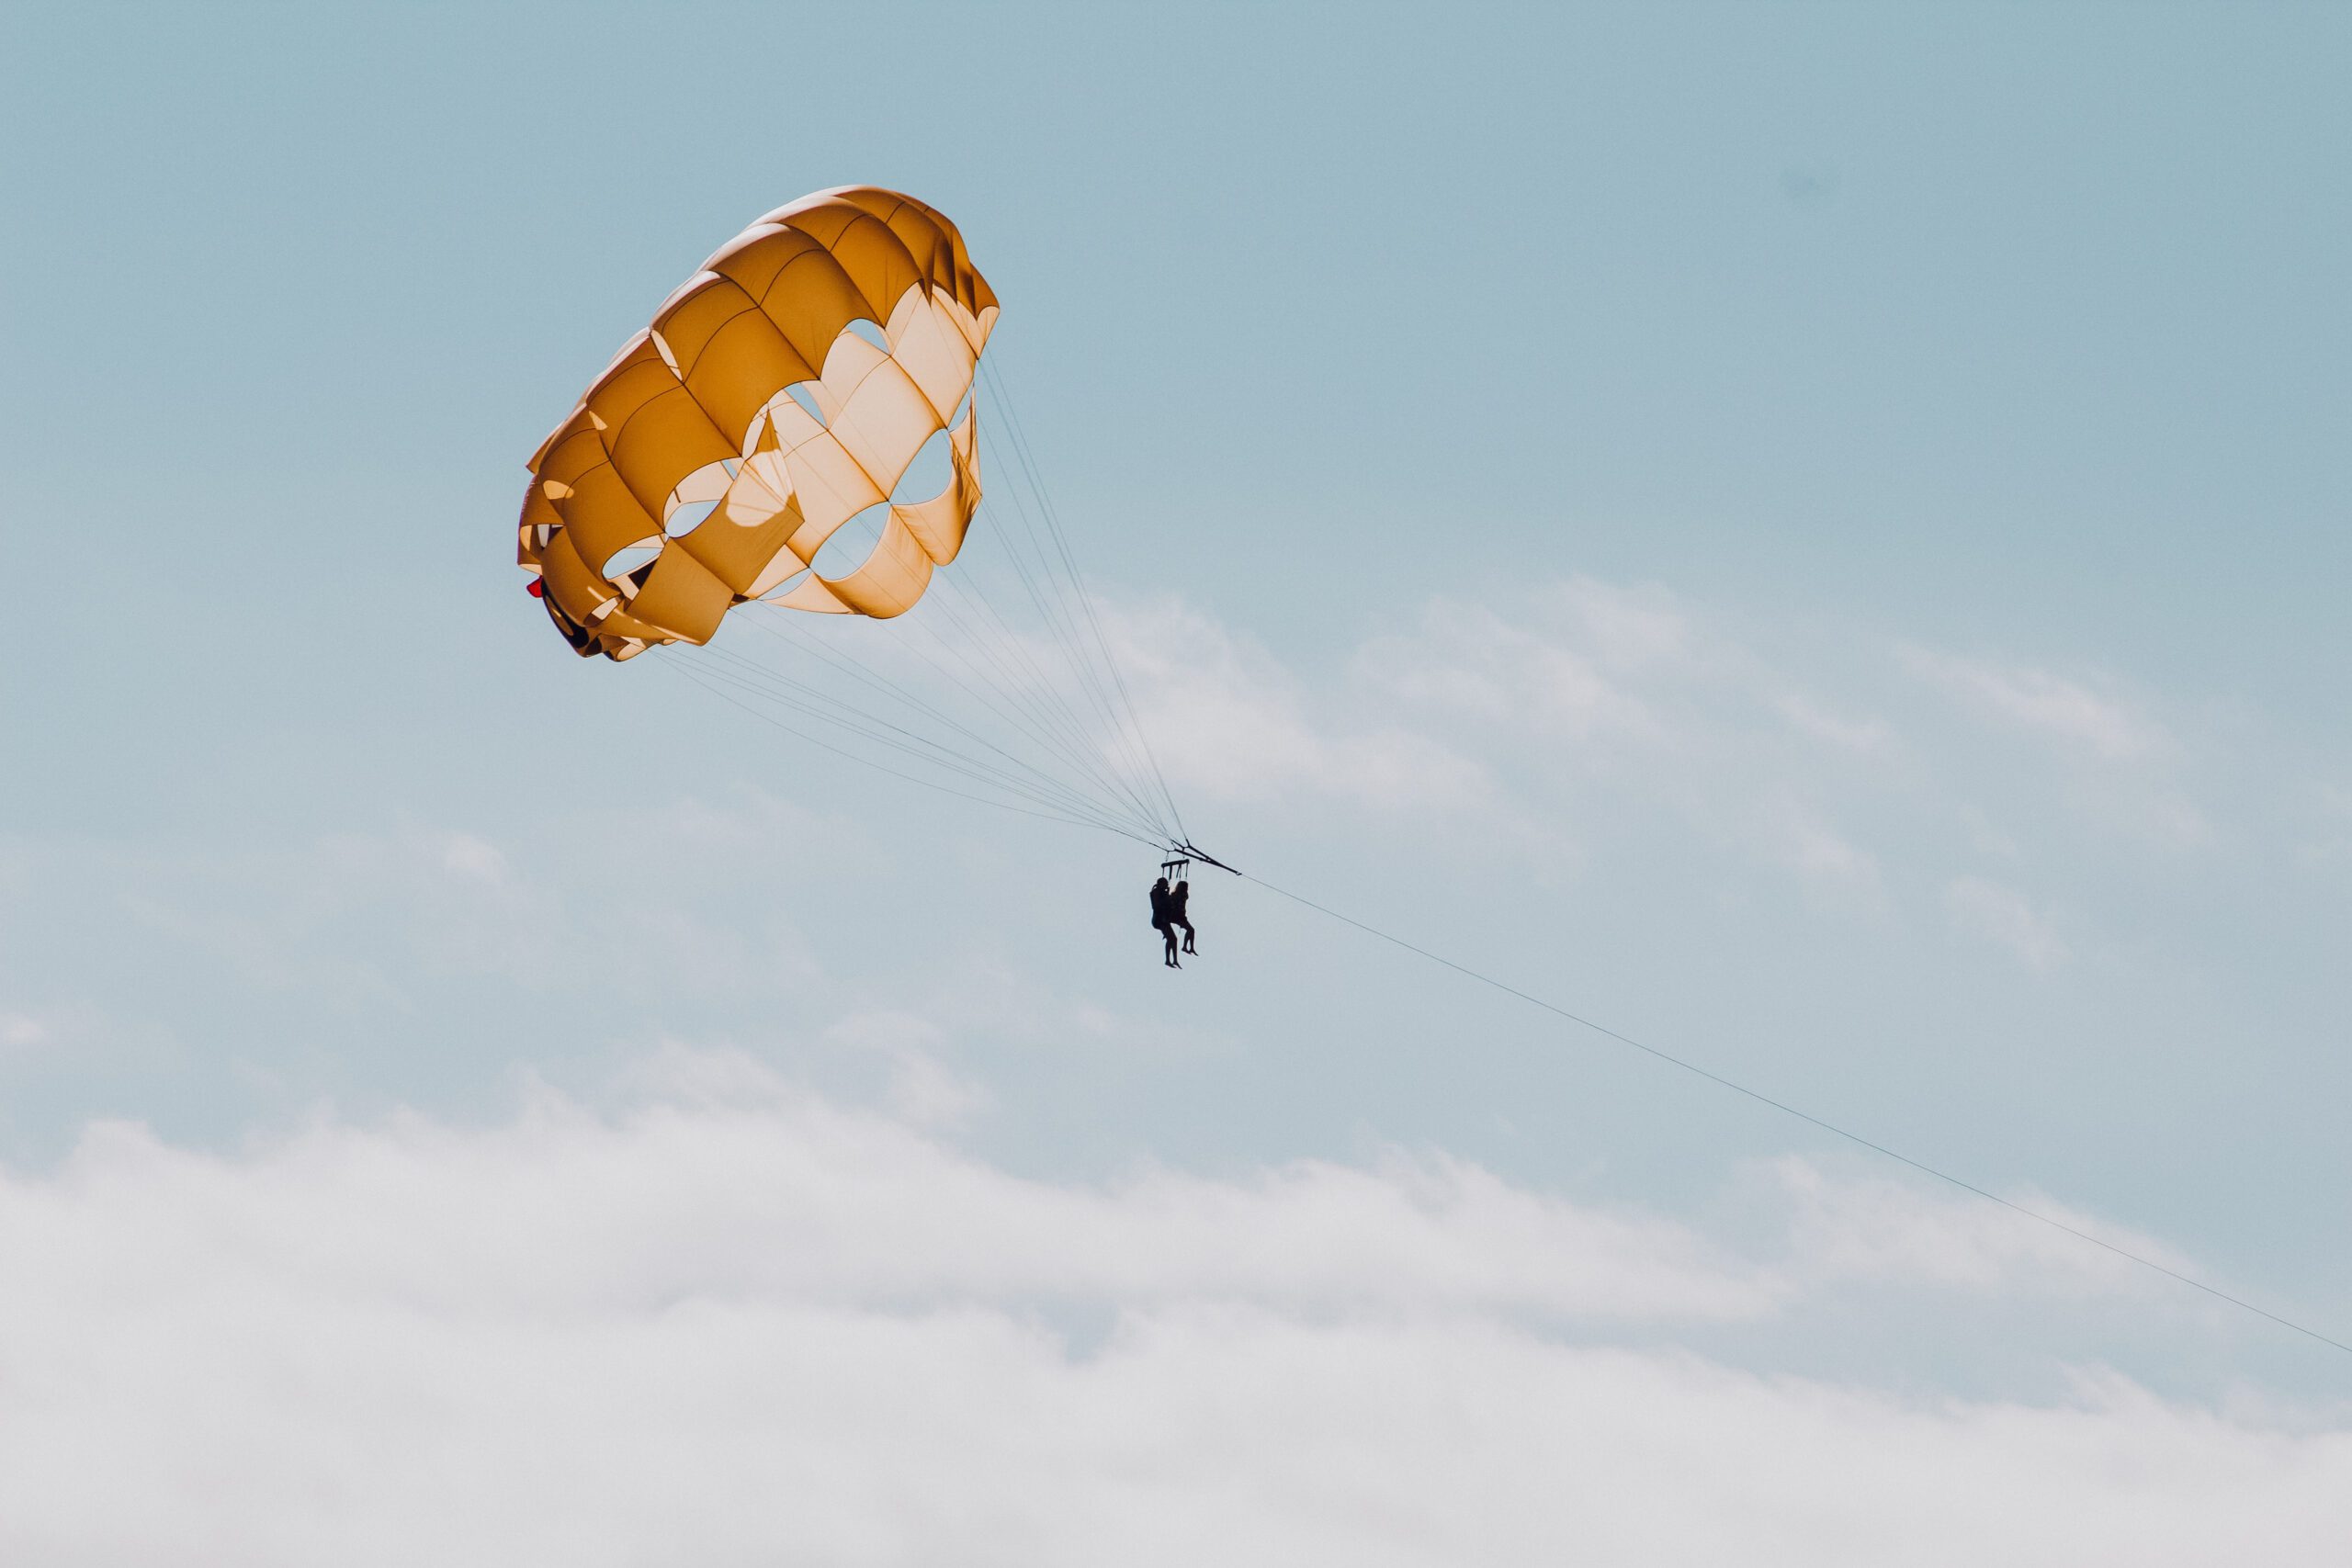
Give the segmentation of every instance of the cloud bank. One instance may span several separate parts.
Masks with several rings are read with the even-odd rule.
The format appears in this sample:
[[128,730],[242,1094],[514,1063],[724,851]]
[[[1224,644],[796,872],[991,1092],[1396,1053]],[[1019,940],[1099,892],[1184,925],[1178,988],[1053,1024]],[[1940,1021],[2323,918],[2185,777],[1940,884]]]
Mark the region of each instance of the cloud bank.
[[1856,1278],[1932,1290],[2129,1301],[2143,1285],[2102,1256],[1894,1185],[1846,1182],[1796,1163],[1755,1171],[1750,1197],[1778,1215],[1769,1246],[1532,1191],[1436,1153],[1205,1176],[1147,1168],[1104,1183],[1025,1178],[965,1152],[919,1118],[820,1097],[739,1057],[675,1052],[644,1066],[616,1108],[537,1090],[516,1116],[469,1128],[410,1115],[367,1126],[330,1117],[229,1156],[175,1148],[133,1123],[95,1125],[53,1173],[0,1178],[0,1560],[53,1564],[964,1563],[1986,1563],[2334,1562],[2352,1531],[2352,1428],[2214,1413],[2087,1370],[2057,1402],[1935,1399],[1744,1370],[1647,1340],[1644,1332],[1795,1314]]

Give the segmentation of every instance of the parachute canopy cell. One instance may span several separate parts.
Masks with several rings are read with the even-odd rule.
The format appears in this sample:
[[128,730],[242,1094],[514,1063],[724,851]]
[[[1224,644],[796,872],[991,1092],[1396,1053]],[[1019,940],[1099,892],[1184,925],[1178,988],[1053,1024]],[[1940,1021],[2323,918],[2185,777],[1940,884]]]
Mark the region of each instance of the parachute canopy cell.
[[[905,613],[959,551],[980,499],[973,378],[999,310],[953,222],[911,197],[854,186],[816,194],[765,215],[714,254],[627,344],[533,457],[519,526],[518,556],[555,625],[578,652],[624,660],[657,643],[707,643],[730,608],[755,598],[793,609],[886,618]],[[852,518],[885,508],[878,538],[862,564],[838,577],[815,570],[819,550]],[[923,446],[945,431],[949,478],[938,495],[902,502],[893,494]]]

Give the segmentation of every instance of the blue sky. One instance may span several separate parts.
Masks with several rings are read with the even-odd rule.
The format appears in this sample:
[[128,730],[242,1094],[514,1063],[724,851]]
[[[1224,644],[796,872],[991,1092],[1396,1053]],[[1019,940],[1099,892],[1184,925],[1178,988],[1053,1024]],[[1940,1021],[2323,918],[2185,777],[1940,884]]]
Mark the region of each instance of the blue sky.
[[[1533,1557],[1565,1517],[1498,1483],[1493,1541],[1446,1534],[1474,1491],[1334,1393],[1352,1354],[1398,1389],[1490,1388],[1463,1450],[1594,1458],[1534,1387],[1739,1425],[1799,1455],[1786,1514],[1718,1502],[1724,1530],[1816,1562],[1855,1547],[1802,1502],[1883,1420],[1905,1518],[1939,1520],[1931,1480],[2066,1429],[2120,1464],[2152,1430],[2286,1457],[2246,1495],[2191,1495],[2154,1549],[2199,1551],[2198,1521],[2258,1505],[2283,1520],[2273,1561],[2342,1534],[2343,1358],[2086,1258],[1244,886],[1203,886],[1201,962],[1170,977],[1139,916],[1149,861],[1086,834],[965,810],[795,747],[654,668],[575,661],[518,589],[510,526],[528,453],[695,262],[766,208],[843,182],[903,187],[955,217],[1005,305],[999,354],[1200,840],[1253,871],[2004,1192],[2051,1206],[2343,1337],[2352,1323],[2343,953],[2352,931],[2352,661],[2345,653],[2352,233],[2345,16],[2291,7],[1021,8],[10,9],[1,20],[0,444],[17,651],[0,680],[0,1149],[15,1243],[55,1284],[14,1292],[23,1344],[88,1320],[85,1396],[0,1420],[10,1451],[40,1455],[271,1382],[270,1346],[169,1304],[237,1299],[360,1370],[333,1390],[355,1504],[458,1483],[368,1458],[403,1427],[393,1369],[437,1342],[401,1312],[427,1278],[481,1338],[448,1349],[449,1388],[582,1389],[579,1424],[624,1446],[631,1367],[726,1368],[730,1339],[831,1345],[830,1367],[912,1344],[939,1388],[1157,1435],[1134,1494],[1039,1446],[959,1472],[945,1540],[996,1517],[1034,1562],[1135,1547],[1161,1517],[1224,1518],[1233,1538],[1373,1561],[1294,1477],[1221,1514],[1223,1429],[1184,1389],[1272,1389],[1253,1421],[1332,1434],[1334,1483],[1429,1510],[1395,1562]],[[924,1541],[865,1527],[904,1501],[896,1429],[850,1399],[677,1416],[751,1433],[776,1465],[831,1433],[853,1483],[838,1536],[750,1515],[734,1539],[854,1561],[912,1561]],[[232,1540],[254,1562],[339,1536],[279,1494],[295,1417],[260,1399],[234,1484],[292,1533]],[[791,1206],[831,1151],[875,1230],[933,1262],[893,1273]],[[109,1561],[103,1496],[51,1488],[17,1542]],[[674,1530],[645,1467],[559,1460],[615,1498],[608,1544]],[[2039,1519],[2131,1517],[2149,1502],[2053,1457]],[[1735,1459],[1667,1435],[1626,1488]],[[161,1450],[140,1472],[165,1537],[187,1476]],[[516,1358],[542,1310],[596,1325],[582,1344]],[[487,1540],[541,1542],[546,1506],[516,1489]],[[969,1262],[922,1227],[935,1208],[1002,1246]],[[729,1271],[786,1237],[820,1260],[806,1274]],[[543,1280],[472,1270],[547,1232]],[[320,1286],[341,1235],[396,1238]],[[85,1259],[135,1258],[152,1310]],[[597,1202],[532,1185],[545,1151]],[[673,1122],[741,1161],[680,1157]]]

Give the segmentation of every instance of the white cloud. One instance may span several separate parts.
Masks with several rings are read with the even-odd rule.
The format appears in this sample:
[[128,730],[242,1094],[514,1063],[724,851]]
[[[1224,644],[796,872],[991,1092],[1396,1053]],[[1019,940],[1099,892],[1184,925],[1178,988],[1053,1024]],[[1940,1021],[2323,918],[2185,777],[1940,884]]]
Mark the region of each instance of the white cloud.
[[1973,660],[1907,645],[1896,648],[1897,662],[1913,678],[1949,694],[1979,717],[2046,742],[2065,769],[2053,788],[2055,801],[2100,831],[2173,851],[2200,848],[2217,835],[2203,811],[2184,793],[2180,778],[2188,752],[2173,731],[2135,703],[2110,691],[2113,682],[2086,682],[2032,666]]
[[893,1110],[906,1122],[929,1128],[962,1124],[988,1107],[991,1099],[982,1084],[949,1069],[935,1054],[944,1040],[941,1029],[928,1019],[903,1010],[858,1013],[837,1022],[827,1031],[828,1041],[878,1056],[888,1067],[887,1098]]
[[1877,860],[1802,807],[1785,800],[1761,815],[1761,839],[1769,858],[1794,872],[1814,886],[1858,897],[1867,902],[1874,902],[1882,891]]
[[1498,783],[1496,768],[1528,762],[1580,773],[1602,759],[1580,749],[1599,740],[1649,749],[1672,738],[1635,687],[1641,681],[1682,679],[1692,664],[1698,641],[1686,612],[1666,593],[1578,578],[1531,592],[1510,615],[1488,605],[1432,599],[1409,628],[1372,637],[1354,652],[1343,685],[1317,691],[1260,648],[1192,608],[1170,602],[1103,607],[1105,626],[1172,783],[1219,800],[1338,799],[1379,813],[1441,813],[1526,838],[1554,803],[1527,799]]
[[2211,843],[2217,835],[2203,811],[2177,789],[2157,780],[2132,779],[2101,784],[2080,781],[2066,791],[2066,798],[2081,815],[2109,829],[2120,831],[2156,847],[2171,850],[2190,850]]
[[2021,962],[2035,969],[2047,969],[2067,959],[2070,951],[2050,913],[2036,909],[2021,893],[1997,883],[1975,875],[1964,875],[1950,881],[1945,890],[1945,907],[1957,927],[2007,949]]
[[1149,1169],[1107,1184],[1018,1178],[904,1120],[815,1098],[740,1058],[675,1053],[640,1069],[641,1099],[608,1117],[542,1092],[511,1122],[466,1130],[410,1116],[371,1128],[328,1121],[227,1157],[174,1148],[134,1125],[97,1125],[54,1174],[1,1176],[0,1560],[105,1565],[739,1562],[865,1564],[1787,1562],[1795,1563],[2333,1563],[2352,1529],[2352,1435],[2322,1417],[2217,1414],[2095,1374],[2057,1402],[1931,1400],[1744,1371],[1687,1352],[1611,1342],[1610,1325],[1732,1324],[1797,1312],[1838,1280],[1894,1279],[2007,1295],[2140,1290],[2093,1249],[2059,1249],[2002,1214],[1782,1164],[1755,1190],[1780,1196],[1789,1241],[1762,1261],[1658,1216],[1577,1206],[1438,1155],[1352,1167],[1309,1161],[1220,1179]]
[[1697,637],[1688,611],[1675,596],[1657,587],[1621,585],[1577,574],[1543,596],[1559,607],[1572,624],[1578,626],[1601,661],[1613,669],[1631,670],[1689,655]]
[[[1789,1156],[1765,1168],[1792,1204],[1792,1246],[1807,1276],[1822,1280],[1918,1280],[1991,1292],[2015,1289],[2021,1273],[2031,1271],[2043,1288],[2064,1292],[2120,1291],[2147,1282],[2129,1260],[1963,1193],[1928,1196],[1894,1180],[1864,1178],[1834,1180],[1811,1162]],[[2031,1212],[2193,1277],[2195,1265],[2155,1238],[2109,1225],[2037,1193],[2021,1201]]]
[[1854,753],[1873,754],[1884,751],[1893,742],[1893,732],[1885,723],[1875,718],[1858,719],[1847,717],[1827,708],[1816,698],[1801,692],[1784,691],[1772,700],[1772,707],[1793,727],[1810,736]]
[[1217,800],[1263,800],[1303,793],[1385,810],[1474,809],[1492,804],[1492,794],[1485,770],[1428,734],[1377,721],[1353,725],[1317,722],[1296,680],[1263,650],[1187,607],[1164,602],[1106,616],[1116,656],[1135,688],[1143,723],[1178,788]]
[[2081,683],[2032,666],[1995,664],[1905,645],[1896,649],[1897,660],[1909,673],[1958,697],[1980,713],[2111,761],[2142,758],[2171,749],[2171,739],[2162,727],[2122,704]]
[[2017,840],[1995,822],[1988,814],[1976,806],[1965,805],[1960,809],[1960,818],[1966,829],[1971,846],[1979,853],[2007,860],[2018,860],[2021,852]]
[[[1778,663],[1730,626],[1662,590],[1575,579],[1518,590],[1508,603],[1434,598],[1416,616],[1359,646],[1340,682],[1317,688],[1196,611],[1167,604],[1108,615],[1155,733],[1167,735],[1180,788],[1219,799],[1274,803],[1337,799],[1379,814],[1408,813],[1434,832],[1495,838],[1578,856],[1640,817],[1666,812],[1701,838],[1794,874],[1815,892],[1838,888],[1883,898],[1879,846],[1891,812],[1964,822],[1980,843],[2013,859],[2024,851],[1948,785],[1974,766],[1975,736],[1916,721],[1904,735],[1870,711],[1867,682],[1825,688]],[[1950,694],[1976,717],[2045,741],[2068,766],[2056,778],[2028,781],[2041,808],[2061,807],[2111,834],[2176,850],[2211,842],[2216,831],[2177,781],[2184,748],[2143,705],[2094,681],[1902,645],[1895,664],[1910,678]]]
[[1819,773],[1781,755],[1792,732],[1802,753],[1846,758],[1883,750],[1891,738],[1879,722],[1845,717],[1722,636],[1708,633],[1672,594],[1577,578],[1529,589],[1508,606],[1435,598],[1408,625],[1363,642],[1331,689],[1314,690],[1262,650],[1187,607],[1166,604],[1106,612],[1119,652],[1179,789],[1232,801],[1339,800],[1376,814],[1408,813],[1438,832],[1506,840],[1546,857],[1574,853],[1602,794],[1632,791],[1645,811],[1658,807],[1819,889],[1876,894],[1876,861],[1832,821]]
[[[796,932],[779,923],[747,930],[711,919],[708,893],[724,879],[777,875],[819,848],[851,848],[854,832],[767,795],[740,789],[720,803],[683,795],[656,808],[570,813],[516,852],[471,831],[404,824],[376,832],[342,832],[232,853],[205,849],[124,857],[69,867],[72,881],[119,881],[117,905],[149,938],[203,955],[246,984],[267,992],[308,991],[356,1006],[410,1008],[421,986],[454,976],[494,976],[537,989],[593,976],[596,985],[624,990],[655,977],[676,986],[738,991],[806,981],[811,968]],[[625,887],[626,918],[615,916],[616,894]]]
[[451,832],[442,836],[440,859],[444,869],[455,874],[486,882],[502,882],[508,874],[507,858],[496,846],[475,835],[459,832]]
[[1356,655],[1357,681],[1488,768],[1500,794],[1530,819],[1571,820],[1589,838],[1660,811],[1686,832],[1797,876],[1811,892],[1847,905],[1881,901],[1879,861],[1841,818],[1858,781],[1874,780],[1896,744],[1891,728],[1781,671],[1722,625],[1661,588],[1614,585],[1582,577],[1529,590],[1508,606],[1433,600],[1412,628],[1373,639]]
[[1679,623],[1600,596],[1595,585],[1578,583],[1551,596],[1577,615],[1566,626],[1515,624],[1487,606],[1440,600],[1427,607],[1415,631],[1374,638],[1356,655],[1358,675],[1382,694],[1437,713],[1581,740],[1612,733],[1655,738],[1659,722],[1610,670],[1611,664],[1635,665],[1662,657],[1680,642]]

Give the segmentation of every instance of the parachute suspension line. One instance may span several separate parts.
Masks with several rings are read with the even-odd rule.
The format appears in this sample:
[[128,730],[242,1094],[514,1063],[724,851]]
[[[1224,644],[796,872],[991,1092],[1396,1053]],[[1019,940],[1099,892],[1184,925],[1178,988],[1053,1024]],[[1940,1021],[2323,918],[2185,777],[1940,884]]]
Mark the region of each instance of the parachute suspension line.
[[1074,818],[1057,811],[1034,810],[986,796],[975,795],[902,771],[842,748],[784,722],[710,684],[682,662],[662,661],[685,679],[722,701],[807,743],[856,763],[934,791],[1023,816],[1107,831],[1148,844],[1151,842],[1122,829]]
[[1110,827],[1113,818],[1066,787],[1042,788],[1003,770],[885,720],[865,714],[836,697],[720,649],[707,649],[705,656],[723,668],[706,668],[705,673],[736,689],[979,784],[1056,810],[1069,818]]
[[[993,636],[1027,673],[1073,733],[1080,737],[1083,750],[1084,721],[1067,697],[1060,682],[1045,670],[1024,638],[1016,632],[988,595],[966,587],[962,574],[943,578],[947,596],[968,608],[986,615],[996,629]],[[1048,617],[1046,624],[1047,631],[1056,637],[1056,650],[1064,653],[1063,664],[1074,670],[1080,666],[1070,658],[1071,642],[1060,634],[1060,628]],[[1017,567],[1021,566],[1016,542],[1007,537],[1007,547]],[[1032,602],[1043,607],[1030,583]],[[1018,501],[1017,486],[1008,491]],[[989,638],[979,639],[983,648],[990,646]]]
[[[1068,607],[1069,594],[1040,539],[1022,488],[1018,464],[1007,466],[1007,482],[1002,491],[1012,502],[1014,513],[1036,557],[1034,566],[1022,553],[1020,537],[1008,529],[996,530],[1038,616],[1080,691],[1091,702],[1104,737],[1111,744],[1114,767],[1142,779],[1143,771],[1136,750],[1077,629],[1076,619]],[[1046,589],[1038,587],[1041,577]]]
[[[977,689],[916,642],[909,641],[905,649],[973,700],[1037,745],[1045,756],[1074,769],[1076,777],[1096,793],[1102,804],[1124,813],[1130,811],[1117,788],[1082,751],[1063,742],[1019,701],[1017,683],[1001,673],[991,679],[959,644],[941,637],[934,627],[910,615],[910,626],[950,657],[957,660],[973,677],[1013,704],[1010,710],[985,691]],[[1139,819],[1148,829],[1153,826],[1148,819]]]
[[[1128,818],[1131,825],[1156,838],[1162,829],[1154,814],[1126,804],[1135,797],[1107,780],[1084,744],[1056,744],[1052,727],[1041,733],[1012,708],[1026,708],[1024,683],[1003,672],[1001,658],[983,633],[967,629],[947,600],[933,592],[892,626],[894,639],[871,645],[877,654],[884,647],[919,660],[975,705],[968,716],[977,724],[983,712],[1005,722],[1008,730],[1000,742],[912,692],[858,652],[858,637],[877,632],[878,624],[833,620],[801,629],[789,611],[752,618],[781,648],[802,649],[860,684],[886,694],[928,721],[957,735],[1085,803],[1096,818]],[[985,763],[966,744],[926,732],[921,740],[973,764]],[[979,683],[978,688],[924,650],[927,640],[961,663]],[[944,637],[930,619],[933,605],[962,631],[956,637]],[[866,717],[857,707],[830,697],[826,700],[857,718]],[[962,574],[942,573],[933,581],[934,588],[957,582]],[[974,649],[999,671],[992,677],[973,661]],[[920,630],[920,639],[894,634]],[[762,671],[789,681],[783,671]]]
[[[879,691],[941,725],[962,735],[1049,785],[1092,803],[1094,796],[1070,781],[1017,755],[912,693],[844,649],[838,653],[824,647],[820,640],[772,617],[755,617],[753,622],[773,637],[792,642],[811,655],[872,689]],[[982,705],[1009,718],[983,694],[973,690],[942,668],[939,671]],[[917,647],[909,650],[932,662]],[[1099,789],[1100,780],[1091,782]]]
[[1028,443],[1000,367],[983,357],[979,367],[1005,414],[1005,423],[1016,454],[1036,491],[1043,514],[1083,608],[1097,649],[1111,674],[1124,708],[1163,798],[1182,837],[1189,838],[1174,798],[1137,716],[1116,660],[1112,655],[1080,572]]
[[[1079,625],[1081,613],[1092,622],[1092,604],[1066,545],[1058,551],[1048,549],[1023,492],[1023,482],[1036,495],[1037,510],[1049,534],[1059,527],[1021,431],[1018,415],[985,355],[980,369],[1003,410],[1005,436],[993,444],[1014,459],[1001,468],[1009,480],[1004,488],[1036,559],[1034,572],[1023,563],[1017,537],[1009,530],[1001,530],[1041,616],[1055,634],[1065,660],[1078,675],[1128,769],[1149,789],[1155,780],[1170,818],[1176,814],[1115,663],[1096,624],[1091,650]],[[1037,592],[1038,577],[1052,593],[1050,603]]]
[[[1107,804],[1119,804],[1152,832],[1161,830],[1156,815],[1125,780],[1104,770],[1103,760],[1089,749],[1073,715],[1062,718],[1053,708],[1034,703],[1023,705],[1027,684],[1009,669],[1008,661],[992,647],[984,628],[968,623],[943,595],[937,612],[950,620],[961,639],[950,642],[926,623],[916,623],[930,641],[963,663],[975,678],[989,684],[1031,717],[1027,725],[972,689],[918,646],[910,643],[909,650],[1077,770],[1102,792]],[[976,665],[967,648],[977,651],[995,671],[993,681]],[[985,604],[987,600],[976,597],[967,603]],[[1057,704],[1063,715],[1068,713],[1067,704]]]
[[[1084,685],[1127,768],[1148,792],[1159,773],[1147,743],[1139,744],[1141,727],[1109,651],[1097,631],[1091,653],[1080,631],[1073,599],[1091,616],[1091,596],[1074,571],[1074,558],[1064,549],[1059,570],[1032,519],[1022,482],[1036,494],[1037,513],[1052,526],[1052,516],[1035,466],[1020,438],[1018,417],[989,371],[990,384],[1004,405],[1005,425],[1014,462],[1007,467],[1007,487],[1023,532],[1037,558],[1037,573],[1053,592],[1053,605],[1038,604],[1059,639],[1064,659],[1084,677]],[[1159,781],[1160,797],[1170,818],[1176,816],[1163,780]],[[1102,679],[1102,668],[1109,667],[1114,682],[1107,686]]]
[[[1016,799],[1030,799],[1043,810],[1031,814],[1048,816],[1054,819],[1080,825],[1104,828],[1128,837],[1135,836],[1116,825],[1090,817],[1078,815],[1051,798],[1029,795],[1023,792],[1008,790],[998,781],[978,774],[967,774],[979,788],[1003,790]],[[892,768],[872,758],[844,748],[826,744],[825,749],[900,777],[933,785],[948,793],[974,799],[985,799],[989,804],[1008,805],[993,795],[978,795],[899,769]],[[789,733],[813,739],[807,730],[772,719],[767,720]],[[920,761],[934,763],[936,760],[908,748],[893,747]],[[825,716],[787,704],[779,704],[788,711],[807,713],[821,720]],[[755,689],[722,680],[719,684],[737,685],[737,689],[752,693],[756,697],[765,697]],[[759,709],[730,697],[727,699],[735,705],[757,713]],[[698,679],[698,682],[714,691],[718,690],[711,682]],[[963,773],[964,770],[947,767],[942,770],[950,774]]]
[[[1148,818],[1139,798],[1085,740],[1083,725],[1031,656],[1013,639],[999,649],[987,626],[959,612],[943,593],[938,611],[952,623],[964,640],[951,643],[927,624],[921,628],[937,647],[957,660],[978,679],[991,679],[974,661],[974,652],[988,662],[1001,691],[1027,718],[1040,743],[1051,747],[1111,795],[1124,798]],[[965,598],[965,606],[988,605],[985,598]],[[1016,660],[1028,673],[1014,668]]]
[[1532,994],[1255,876],[1235,873],[1272,893],[1644,1054],[1655,1059],[1794,1118],[1864,1149],[2174,1280],[2220,1301],[2340,1351],[2352,1355],[2352,1344],[2302,1325],[2152,1258],[1923,1162],[1673,1054],[1646,1043]]
[[[1056,819],[1108,829],[1133,838],[1131,830],[1095,813],[1083,811],[1055,796],[1020,788],[996,776],[948,762],[923,751],[841,722],[820,710],[778,696],[757,686],[729,678],[721,672],[706,671],[700,683],[716,691],[713,682],[748,694],[756,702],[805,716],[950,775],[962,777],[979,788],[1031,802]],[[841,747],[827,748],[861,761],[875,762],[870,756]],[[882,770],[927,783],[936,782],[876,762]],[[808,731],[778,722],[777,727],[805,736]],[[1004,804],[994,795],[989,796],[991,803]],[[948,793],[967,794],[952,788]]]
[[773,704],[989,787],[1051,807],[1071,817],[1106,825],[1117,818],[1064,786],[1033,784],[1003,769],[884,720],[875,720],[836,697],[752,667],[706,671],[714,678]]
[[[1068,603],[1069,591],[1054,570],[1052,558],[1043,547],[1022,487],[1022,471],[1017,464],[1003,466],[1007,479],[1002,492],[1011,498],[1021,527],[1021,536],[1000,528],[1008,554],[1043,624],[1056,640],[1057,649],[1105,722],[1116,722],[1096,672],[1085,657]],[[1036,558],[1034,567],[1019,547],[1024,536]],[[1037,586],[1041,579],[1051,598]]]

